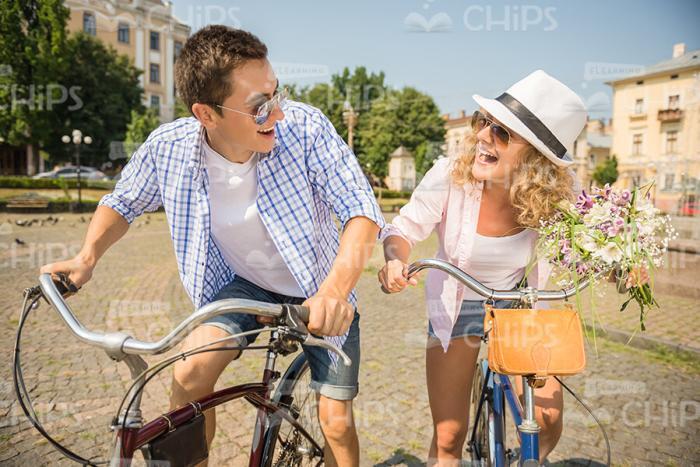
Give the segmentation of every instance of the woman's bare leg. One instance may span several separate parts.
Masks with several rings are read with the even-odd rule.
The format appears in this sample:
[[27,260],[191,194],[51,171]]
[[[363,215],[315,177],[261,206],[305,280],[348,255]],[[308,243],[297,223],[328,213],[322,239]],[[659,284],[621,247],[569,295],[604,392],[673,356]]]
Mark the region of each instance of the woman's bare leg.
[[[549,377],[544,387],[535,389],[535,414],[537,422],[541,429],[539,433],[539,443],[540,463],[542,463],[547,456],[555,447],[558,442],[563,430],[563,398],[562,387],[553,377]],[[515,391],[523,404],[522,377],[514,377],[515,381]]]
[[434,427],[434,431],[429,454],[428,466],[458,466],[462,457],[463,447],[468,428],[471,391],[473,376],[481,342],[480,337],[469,336],[452,340],[446,353],[434,338],[429,339],[426,351],[426,374],[429,399]]

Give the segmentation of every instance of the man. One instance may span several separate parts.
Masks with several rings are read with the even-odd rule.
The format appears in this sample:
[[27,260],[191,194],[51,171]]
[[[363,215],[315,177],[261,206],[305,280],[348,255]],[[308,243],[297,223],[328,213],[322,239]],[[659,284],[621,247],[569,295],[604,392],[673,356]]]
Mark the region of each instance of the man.
[[[353,361],[351,368],[331,361],[328,351],[316,348],[305,349],[311,367],[312,385],[319,395],[319,419],[326,441],[326,465],[358,465],[359,449],[352,413],[352,401],[358,392],[359,332],[354,288],[384,222],[370,187],[355,158],[323,113],[307,105],[286,101],[267,57],[267,48],[255,35],[223,26],[209,26],[192,35],[183,48],[175,69],[177,90],[195,118],[180,119],[157,128],[126,165],[114,192],[103,198],[91,222],[81,252],[71,260],[43,266],[42,272],[65,272],[79,286],[88,281],[98,260],[127,230],[130,223],[143,212],[165,207],[183,284],[196,308],[220,298],[243,298],[261,301],[303,303],[310,308],[309,331],[337,340]],[[174,366],[171,406],[175,408],[212,391],[221,371],[240,354],[236,351],[202,353],[179,362]],[[263,325],[249,315],[224,315],[196,327],[183,344],[186,349]],[[212,442],[215,429],[215,413],[206,413],[207,441]],[[342,228],[341,238],[332,215],[337,216]],[[250,344],[255,338],[248,335],[240,344]]]

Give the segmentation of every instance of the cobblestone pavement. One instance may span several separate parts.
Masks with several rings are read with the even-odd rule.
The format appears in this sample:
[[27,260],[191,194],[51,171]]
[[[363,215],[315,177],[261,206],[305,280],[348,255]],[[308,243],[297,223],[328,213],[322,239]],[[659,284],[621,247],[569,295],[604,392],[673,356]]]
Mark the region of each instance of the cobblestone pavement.
[[[643,351],[599,339],[597,356],[589,348],[587,373],[567,379],[575,390],[593,408],[609,432],[614,465],[695,465],[700,463],[700,403],[697,361],[686,361],[671,355]],[[355,405],[362,449],[362,465],[424,465],[431,433],[424,377],[425,320],[420,288],[387,298],[378,291],[374,278],[379,261],[378,251],[359,285],[362,305],[362,343],[361,391]],[[28,321],[22,346],[26,381],[46,429],[81,455],[104,456],[111,435],[106,427],[128,382],[128,372],[103,354],[75,341],[53,311],[43,304]],[[92,329],[132,331],[137,338],[153,340],[163,335],[192,310],[180,283],[163,214],[156,214],[138,219],[125,238],[104,257],[93,278],[70,302],[83,324]],[[87,224],[80,221],[80,215],[64,215],[59,224],[21,228],[5,221],[33,216],[0,215],[0,277],[5,287],[0,299],[0,463],[7,466],[68,465],[25,421],[11,390],[10,360],[22,289],[35,283],[38,269],[44,263],[73,255],[79,247]],[[564,436],[549,460],[566,465],[579,458],[584,465],[597,465],[605,459],[605,448],[599,430],[588,414],[567,394]],[[253,410],[241,401],[230,403],[218,412],[219,429],[211,454],[211,465],[244,465],[253,427]],[[218,386],[256,380],[261,373],[263,354],[251,351],[224,372]],[[166,371],[148,386],[142,406],[149,419],[166,410],[170,374]],[[679,320],[694,316],[694,308],[673,310]],[[697,343],[697,325],[690,319],[678,328],[686,327]],[[415,256],[430,256],[433,246],[422,246]]]

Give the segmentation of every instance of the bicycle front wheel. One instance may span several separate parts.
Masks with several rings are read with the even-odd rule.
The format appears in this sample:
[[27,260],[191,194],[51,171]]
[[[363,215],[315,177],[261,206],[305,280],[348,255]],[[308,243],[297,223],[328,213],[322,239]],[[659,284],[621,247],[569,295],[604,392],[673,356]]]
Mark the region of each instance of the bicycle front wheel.
[[[488,365],[485,359],[480,359],[476,365],[472,386],[470,405],[470,415],[474,421],[470,433],[473,433],[469,443],[468,449],[471,455],[472,465],[483,466],[491,466],[493,462],[493,454],[492,450],[493,438],[493,418],[492,405],[493,401],[491,388],[485,385],[486,372]],[[481,403],[481,411],[478,410]]]
[[274,467],[320,466],[324,464],[323,449],[325,442],[318,419],[318,407],[316,393],[310,387],[311,375],[307,359],[301,352],[294,360],[284,374],[273,397],[274,401],[283,407],[287,414],[295,420],[294,424],[280,416],[271,415],[268,420],[268,425],[265,431],[265,453],[263,466]]

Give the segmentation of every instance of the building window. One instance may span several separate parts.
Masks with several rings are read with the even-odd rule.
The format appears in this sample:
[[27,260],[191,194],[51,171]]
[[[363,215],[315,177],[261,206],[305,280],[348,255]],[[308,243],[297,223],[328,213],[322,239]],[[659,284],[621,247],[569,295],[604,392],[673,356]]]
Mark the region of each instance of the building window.
[[129,25],[126,23],[120,22],[118,25],[118,42],[126,44],[130,44],[130,34]]
[[174,60],[178,60],[177,59],[181,53],[183,47],[183,43],[179,41],[175,41],[174,44]]
[[665,176],[663,189],[666,190],[671,190],[673,189],[674,179],[675,178],[674,174],[666,174]]
[[670,109],[674,110],[679,108],[680,97],[677,93],[676,95],[672,95],[668,97],[668,109]]
[[150,107],[155,110],[157,115],[160,115],[160,96],[156,95],[151,95],[150,102]]
[[160,83],[160,68],[158,64],[150,64],[150,82],[153,83]]
[[642,99],[636,99],[635,103],[634,112],[636,114],[642,114],[644,109],[644,100]]
[[678,130],[672,130],[666,132],[666,154],[675,154],[677,149]]
[[158,32],[151,31],[150,34],[150,49],[153,50],[159,51],[160,49],[160,36]]
[[640,133],[633,135],[632,148],[632,154],[635,155],[640,155],[642,151],[642,141],[643,135]]
[[94,14],[90,12],[84,12],[83,17],[83,31],[87,34],[94,36],[96,35],[96,19]]

